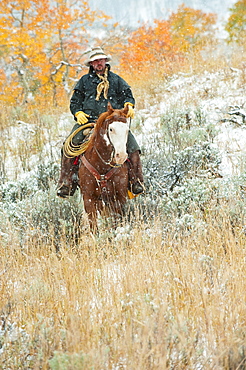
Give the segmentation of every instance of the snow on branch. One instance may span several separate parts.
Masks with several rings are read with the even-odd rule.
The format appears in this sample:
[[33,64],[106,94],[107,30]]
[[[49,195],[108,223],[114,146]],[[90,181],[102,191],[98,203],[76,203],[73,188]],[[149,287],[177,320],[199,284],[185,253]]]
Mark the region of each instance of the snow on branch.
[[55,70],[50,74],[55,75],[57,72],[58,74],[58,72],[62,67],[63,66],[65,65],[71,67],[79,67],[81,69],[83,68],[81,64],[73,64],[63,61],[61,61],[59,65],[55,67]]
[[242,107],[236,106],[235,107],[231,107],[231,110],[228,112],[226,113],[228,114],[232,116],[232,115],[241,116],[242,118],[242,124],[245,124],[246,122],[246,112]]

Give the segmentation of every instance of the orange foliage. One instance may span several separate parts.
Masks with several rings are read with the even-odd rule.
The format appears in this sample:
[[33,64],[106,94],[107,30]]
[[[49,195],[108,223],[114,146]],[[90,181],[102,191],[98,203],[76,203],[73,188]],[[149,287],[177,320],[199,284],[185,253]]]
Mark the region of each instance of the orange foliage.
[[167,21],[161,20],[155,20],[153,26],[143,25],[133,32],[128,39],[128,44],[123,53],[120,63],[120,69],[125,77],[132,80],[140,80],[144,77],[145,79],[152,78],[154,72],[157,78],[174,72],[175,64],[178,69],[184,62],[188,52],[193,51],[199,52],[214,36],[214,31],[213,26],[217,20],[214,14],[206,14],[201,11],[192,9],[181,5],[178,9],[177,13],[173,13]]
[[[18,104],[33,103],[36,96],[36,102],[43,100],[49,101],[53,99],[54,104],[64,104],[64,99],[69,93],[72,87],[77,70],[72,66],[79,65],[82,52],[88,42],[86,31],[87,26],[92,25],[95,20],[108,18],[103,13],[99,14],[89,9],[88,1],[74,1],[72,8],[70,0],[57,0],[53,1],[47,0],[0,0],[0,56],[2,63],[6,66],[4,71],[8,82],[5,86],[4,94],[1,94],[1,99],[9,103]],[[63,101],[58,100],[62,95]]]
[[238,0],[230,10],[231,14],[229,18],[225,28],[226,30],[229,34],[229,41],[235,41],[245,47],[246,37],[246,0]]
[[167,60],[171,58],[174,54],[173,49],[172,51],[170,28],[167,21],[154,20],[155,27],[143,25],[133,32],[128,40],[128,44],[127,47],[123,53],[120,64],[121,69],[125,70],[129,73],[139,74],[139,78],[143,78],[143,74],[148,72],[152,67],[154,65],[162,66],[166,64]]
[[[6,102],[17,105],[29,103],[31,105],[40,106],[52,103],[56,105],[66,104],[75,81],[82,69],[81,62],[84,50],[87,49],[91,35],[87,34],[87,29],[95,22],[99,20],[104,21],[108,19],[106,15],[91,10],[86,0],[73,0],[73,7],[70,0],[0,0],[0,59],[3,70],[0,85],[2,91],[1,99]],[[187,52],[196,50],[200,51],[211,37],[215,20],[215,15],[205,13],[181,5],[177,12],[172,14],[168,20],[155,20],[152,26],[144,24],[129,34],[124,33],[117,24],[109,30],[108,37],[103,43],[109,52],[113,54],[115,63],[119,62],[119,73],[129,81],[148,79],[152,78],[154,72],[157,78],[170,74],[174,71],[174,66],[184,63]],[[102,44],[100,38],[98,42]]]
[[211,13],[209,14],[204,13],[200,10],[197,10],[187,7],[186,8],[184,4],[179,7],[177,12],[172,14],[169,19],[169,22],[172,35],[172,42],[180,51],[185,52],[190,51],[195,49],[199,50],[205,46],[208,41],[210,42],[214,37],[214,30],[213,26],[216,22],[216,15]]

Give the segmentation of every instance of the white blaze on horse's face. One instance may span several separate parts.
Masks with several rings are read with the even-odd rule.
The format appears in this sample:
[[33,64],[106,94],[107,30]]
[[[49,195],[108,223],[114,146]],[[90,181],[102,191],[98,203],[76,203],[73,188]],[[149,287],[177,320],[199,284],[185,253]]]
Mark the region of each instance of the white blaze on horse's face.
[[127,158],[126,146],[127,142],[128,135],[129,129],[129,123],[125,123],[120,121],[116,121],[111,123],[110,123],[108,127],[108,135],[112,145],[114,146],[114,162],[117,164],[123,164]]

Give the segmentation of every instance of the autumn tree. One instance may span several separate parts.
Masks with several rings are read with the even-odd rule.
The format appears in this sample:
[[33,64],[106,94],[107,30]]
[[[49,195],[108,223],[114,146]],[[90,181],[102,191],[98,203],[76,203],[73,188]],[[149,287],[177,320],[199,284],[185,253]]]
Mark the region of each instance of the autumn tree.
[[47,61],[43,46],[50,41],[49,36],[46,32],[48,25],[42,14],[43,10],[48,6],[46,0],[42,1],[42,7],[40,6],[41,2],[37,1],[36,2],[27,0],[23,1],[13,1],[3,0],[0,4],[0,20],[1,32],[0,37],[1,57],[2,65],[4,65],[5,79],[3,89],[4,87],[4,100],[12,101],[16,98],[21,102],[25,101],[30,93],[35,90],[36,80],[35,71],[40,68],[45,61]]
[[172,41],[173,45],[183,52],[188,52],[196,50],[200,50],[203,48],[214,39],[214,26],[216,23],[216,15],[211,13],[208,14],[201,11],[186,7],[183,3],[178,9],[176,13],[172,13],[169,19],[170,28],[172,36]]
[[151,73],[153,73],[153,67],[158,68],[163,67],[167,60],[173,56],[175,52],[172,46],[169,23],[166,21],[154,20],[154,26],[149,26],[144,24],[132,33],[128,39],[128,43],[123,52],[120,63],[120,67],[124,74],[128,74],[130,78],[133,73],[136,79],[142,79],[144,75],[146,77]]
[[60,98],[65,92],[69,93],[73,84],[77,69],[80,68],[80,61],[83,51],[87,46],[91,36],[86,30],[98,19],[104,20],[109,18],[89,9],[88,1],[72,0],[2,0],[0,4],[0,25],[1,29],[0,40],[0,66],[3,79],[1,80],[2,100],[14,103],[23,104],[39,95],[41,101],[50,101],[52,96],[54,103],[58,103]]
[[57,86],[63,92],[65,92],[69,95],[74,84],[75,78],[77,78],[77,73],[81,71],[81,60],[90,42],[93,42],[93,38],[89,31],[96,22],[98,27],[102,27],[105,26],[105,21],[110,18],[104,14],[93,11],[89,8],[88,1],[75,0],[72,4],[70,0],[56,0],[53,8],[52,9],[51,18],[53,30],[52,35],[52,47],[49,51],[48,55],[49,59],[49,63],[52,68],[49,76],[53,87],[54,98],[57,92]]
[[157,78],[160,73],[170,74],[174,71],[175,65],[179,68],[184,62],[187,53],[196,51],[199,52],[214,38],[214,26],[216,22],[216,16],[213,14],[206,14],[199,10],[195,10],[181,5],[175,14],[174,12],[167,21],[163,20],[155,20],[153,26],[143,25],[134,31],[128,39],[128,44],[122,56],[121,63],[121,71],[128,70],[128,75],[133,74],[136,76],[141,74],[150,77],[153,72],[157,73]]
[[226,30],[229,34],[229,42],[234,41],[240,44],[245,46],[246,40],[246,0],[238,0],[240,1],[236,2],[232,8],[230,8],[230,12],[231,14],[229,18],[225,27]]

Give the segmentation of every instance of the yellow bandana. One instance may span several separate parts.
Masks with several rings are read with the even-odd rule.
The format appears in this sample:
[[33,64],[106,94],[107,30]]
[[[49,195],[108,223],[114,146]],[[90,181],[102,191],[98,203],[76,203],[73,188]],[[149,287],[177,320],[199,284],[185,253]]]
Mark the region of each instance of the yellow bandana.
[[102,81],[98,84],[97,88],[97,92],[96,99],[98,101],[103,90],[104,90],[104,98],[107,99],[107,95],[109,87],[109,83],[107,78],[108,74],[108,68],[106,68],[104,75],[101,75],[97,74],[97,75]]

